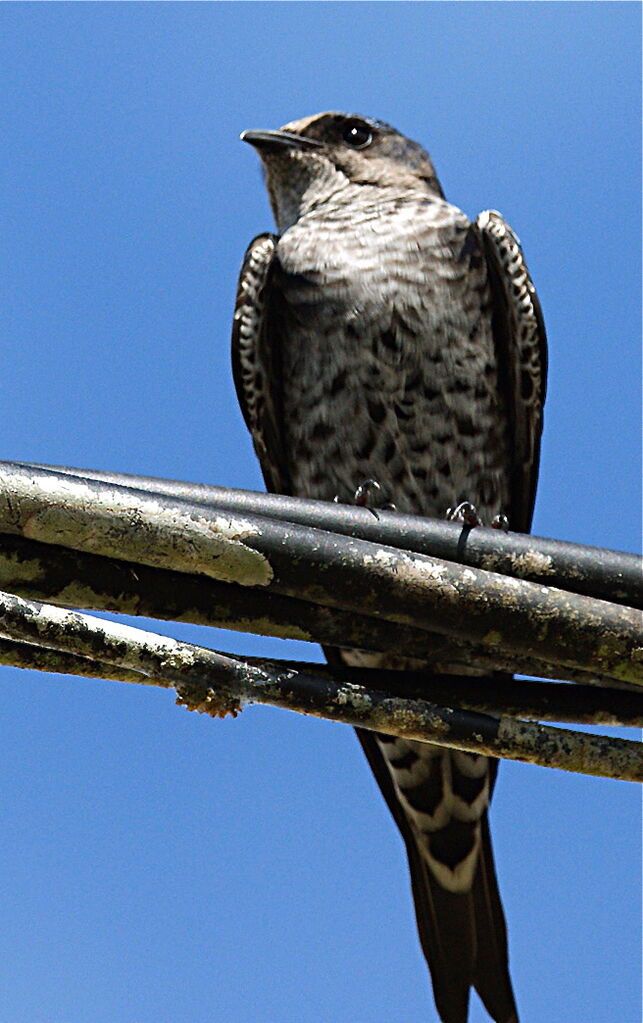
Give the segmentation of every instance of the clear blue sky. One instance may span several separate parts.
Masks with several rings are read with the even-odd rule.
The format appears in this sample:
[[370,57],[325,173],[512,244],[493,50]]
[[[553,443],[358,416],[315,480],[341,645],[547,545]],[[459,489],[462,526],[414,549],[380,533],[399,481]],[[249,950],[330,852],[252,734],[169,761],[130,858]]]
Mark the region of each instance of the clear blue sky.
[[[229,365],[229,328],[238,267],[248,240],[272,224],[254,152],[236,140],[242,128],[270,128],[323,109],[348,109],[387,120],[430,148],[448,197],[471,215],[490,207],[502,210],[521,238],[544,306],[552,356],[536,532],[630,551],[638,546],[639,490],[638,414],[640,273],[639,5],[633,3],[29,4],[0,4],[2,295],[1,456],[259,488],[261,480],[234,396]],[[350,730],[272,710],[252,708],[235,721],[215,722],[174,707],[170,693],[2,669],[0,1023],[385,1023],[435,1019],[426,973],[418,948],[401,843]],[[511,960],[523,1023],[637,1023],[639,1017],[639,801],[634,786],[505,763],[496,792],[491,822],[510,933]],[[238,651],[317,657],[316,648],[167,625],[171,634]],[[472,1023],[485,1018],[476,1003]]]

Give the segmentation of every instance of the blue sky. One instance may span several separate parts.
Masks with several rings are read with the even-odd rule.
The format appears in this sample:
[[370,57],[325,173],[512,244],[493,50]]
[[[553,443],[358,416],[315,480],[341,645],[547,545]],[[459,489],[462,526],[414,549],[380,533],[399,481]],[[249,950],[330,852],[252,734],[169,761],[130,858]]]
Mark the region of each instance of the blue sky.
[[[2,292],[2,456],[260,488],[260,475],[235,400],[229,365],[229,326],[239,264],[249,238],[272,225],[255,153],[236,140],[243,128],[269,128],[323,109],[345,109],[387,120],[429,147],[448,197],[473,217],[481,208],[500,208],[521,238],[541,298],[550,340],[550,382],[535,532],[632,551],[639,545],[640,7],[632,3],[410,3],[36,4],[0,5]],[[434,1018],[427,977],[417,944],[402,847],[350,729],[267,709],[249,709],[235,721],[214,722],[174,707],[170,694],[120,685],[4,670],[2,719],[0,1023],[380,1023]],[[494,801],[492,828],[510,934],[512,968],[523,1023],[632,1023],[639,1019],[639,801],[634,786],[504,763]],[[315,647],[159,624],[159,631],[237,651],[318,658]],[[486,1018],[475,1003],[472,1023]]]

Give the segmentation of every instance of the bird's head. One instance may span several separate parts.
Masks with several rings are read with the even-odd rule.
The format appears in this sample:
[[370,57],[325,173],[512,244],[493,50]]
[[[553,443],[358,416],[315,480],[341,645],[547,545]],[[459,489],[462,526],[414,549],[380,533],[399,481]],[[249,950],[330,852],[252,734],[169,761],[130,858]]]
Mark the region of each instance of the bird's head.
[[244,131],[240,138],[257,148],[263,164],[270,200],[279,230],[283,232],[304,214],[330,201],[342,202],[342,196],[355,194],[354,187],[367,186],[401,191],[422,189],[430,194],[442,197],[442,192],[429,155],[419,144],[405,137],[389,125],[370,118],[336,112],[327,112],[293,122],[276,131]]

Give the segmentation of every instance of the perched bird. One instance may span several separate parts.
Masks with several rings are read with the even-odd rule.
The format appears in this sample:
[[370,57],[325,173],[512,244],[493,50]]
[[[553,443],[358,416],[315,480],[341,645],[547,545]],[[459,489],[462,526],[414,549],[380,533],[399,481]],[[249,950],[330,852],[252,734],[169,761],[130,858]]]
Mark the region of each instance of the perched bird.
[[[497,211],[485,211],[473,222],[446,200],[427,151],[385,123],[365,117],[328,112],[293,122],[276,131],[247,131],[240,137],[258,150],[279,234],[259,234],[246,251],[237,293],[232,342],[235,385],[268,488],[273,492],[351,503],[361,482],[372,478],[400,511],[443,518],[448,507],[471,500],[485,521],[505,512],[513,530],[529,530],[537,478],[546,368],[546,340],[539,304],[516,236]],[[444,1023],[466,1023],[472,985],[496,1023],[518,1021],[508,968],[506,928],[494,869],[487,814],[498,761],[429,744],[358,731],[360,742],[406,845],[420,939],[431,973],[437,1009]],[[399,656],[341,651],[344,663],[403,668]]]

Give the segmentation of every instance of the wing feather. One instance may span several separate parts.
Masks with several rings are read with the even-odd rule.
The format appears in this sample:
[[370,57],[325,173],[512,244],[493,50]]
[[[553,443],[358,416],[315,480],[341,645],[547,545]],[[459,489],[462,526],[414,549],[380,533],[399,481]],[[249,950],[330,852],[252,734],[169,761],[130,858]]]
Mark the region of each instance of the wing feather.
[[519,241],[509,225],[497,211],[489,210],[479,214],[476,223],[483,240],[493,301],[493,326],[501,373],[501,383],[506,392],[512,442],[510,527],[526,533],[530,528],[537,482],[547,374],[547,342],[541,307],[525,261]]
[[265,233],[256,237],[250,244],[245,254],[239,278],[232,330],[232,365],[234,382],[243,416],[251,435],[267,488],[273,492],[290,493],[290,486],[283,437],[279,332],[276,304],[278,295],[272,284],[275,271],[277,236]]

